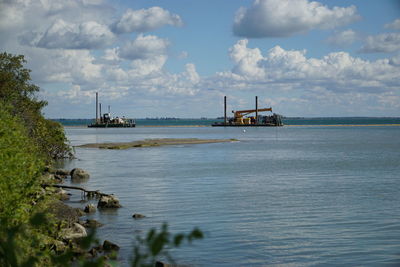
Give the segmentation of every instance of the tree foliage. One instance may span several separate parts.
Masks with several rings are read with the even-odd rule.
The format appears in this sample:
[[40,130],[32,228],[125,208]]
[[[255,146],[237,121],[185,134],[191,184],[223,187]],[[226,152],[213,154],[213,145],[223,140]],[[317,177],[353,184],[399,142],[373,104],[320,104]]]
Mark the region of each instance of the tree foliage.
[[10,111],[12,115],[18,117],[26,128],[28,132],[28,136],[32,139],[39,149],[41,153],[50,159],[71,156],[69,147],[66,142],[67,141],[62,126],[58,123],[45,119],[42,114],[42,108],[46,106],[47,102],[37,98],[36,93],[39,92],[39,87],[31,83],[30,70],[24,67],[26,61],[22,55],[15,56],[5,52],[0,54],[0,99],[11,107]]

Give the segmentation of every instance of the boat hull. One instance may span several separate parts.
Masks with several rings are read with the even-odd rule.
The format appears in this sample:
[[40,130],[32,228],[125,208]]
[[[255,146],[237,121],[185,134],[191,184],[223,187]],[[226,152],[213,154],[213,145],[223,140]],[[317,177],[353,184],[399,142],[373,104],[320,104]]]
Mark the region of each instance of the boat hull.
[[131,123],[123,123],[125,124],[117,123],[94,123],[96,124],[91,124],[87,126],[90,128],[131,128],[136,127],[136,125]]

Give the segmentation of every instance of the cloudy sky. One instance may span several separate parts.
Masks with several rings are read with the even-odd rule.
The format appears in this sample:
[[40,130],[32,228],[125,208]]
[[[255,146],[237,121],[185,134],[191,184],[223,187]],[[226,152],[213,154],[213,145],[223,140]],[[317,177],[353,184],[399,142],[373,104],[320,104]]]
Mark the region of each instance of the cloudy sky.
[[94,93],[98,90],[103,106],[111,105],[112,113],[134,118],[153,117],[214,117],[223,115],[223,95],[227,96],[230,110],[253,108],[255,95],[259,97],[259,107],[272,107],[275,112],[288,116],[400,116],[400,0],[320,0],[316,1],[302,0],[130,0],[0,0],[0,49],[9,53],[25,55],[32,73],[33,82],[42,88],[41,97],[50,102],[44,113],[48,118],[94,118]]

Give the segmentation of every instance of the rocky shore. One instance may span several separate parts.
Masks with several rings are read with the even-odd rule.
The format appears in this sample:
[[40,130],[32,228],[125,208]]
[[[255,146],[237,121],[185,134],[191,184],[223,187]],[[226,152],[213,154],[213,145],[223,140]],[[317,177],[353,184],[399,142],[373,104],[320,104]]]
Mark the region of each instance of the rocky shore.
[[[72,252],[75,257],[93,258],[101,256],[106,259],[116,257],[114,252],[119,250],[119,246],[108,240],[104,240],[102,244],[97,244],[87,249],[82,249],[81,243],[84,238],[87,238],[92,230],[104,224],[92,219],[81,220],[82,216],[95,212],[99,209],[115,209],[121,207],[118,198],[111,194],[107,194],[97,191],[93,191],[87,190],[81,187],[63,185],[64,181],[68,179],[72,181],[84,181],[90,178],[90,174],[83,169],[77,168],[70,171],[59,169],[48,168],[43,175],[42,191],[37,193],[49,196],[51,200],[46,211],[49,214],[57,221],[57,237],[54,243],[54,250],[58,253],[64,253],[68,251]],[[98,205],[88,204],[79,208],[73,208],[64,203],[71,195],[70,190],[79,190],[83,192],[85,199],[94,199],[98,200]]]

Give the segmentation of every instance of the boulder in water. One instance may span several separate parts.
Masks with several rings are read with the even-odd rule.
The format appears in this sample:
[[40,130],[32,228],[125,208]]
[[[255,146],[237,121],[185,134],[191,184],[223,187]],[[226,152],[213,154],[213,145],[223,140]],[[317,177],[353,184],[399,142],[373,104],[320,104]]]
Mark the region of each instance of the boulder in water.
[[131,216],[135,219],[139,219],[144,218],[147,216],[140,214],[136,213]]
[[107,251],[118,250],[120,249],[120,247],[114,243],[111,242],[107,240],[106,239],[103,243],[103,250]]
[[98,202],[98,208],[120,208],[121,206],[119,202],[118,198],[112,195],[103,195]]
[[90,177],[89,173],[84,170],[80,168],[74,168],[70,173],[72,181],[73,180],[84,180],[89,178]]
[[88,213],[92,213],[96,212],[96,208],[95,205],[91,204],[89,204],[85,206],[84,211],[84,212]]

